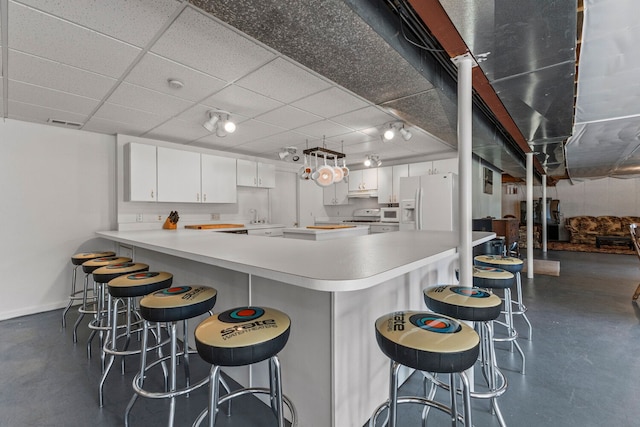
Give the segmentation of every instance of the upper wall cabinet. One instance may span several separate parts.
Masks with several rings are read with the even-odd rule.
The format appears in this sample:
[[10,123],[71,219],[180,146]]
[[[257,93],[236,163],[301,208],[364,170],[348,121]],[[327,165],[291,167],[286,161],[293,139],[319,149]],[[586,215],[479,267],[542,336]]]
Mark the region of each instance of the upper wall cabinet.
[[125,191],[124,198],[127,201],[157,201],[157,173],[156,146],[136,143],[129,143],[124,146]]
[[236,159],[209,155],[205,154],[201,154],[201,182],[202,202],[207,203],[237,203],[236,175]]
[[196,152],[186,151],[161,147],[157,147],[158,202],[187,202],[198,203],[202,201],[201,191],[200,162],[200,154]]
[[371,169],[353,170],[349,172],[349,191],[354,192],[366,190],[374,190],[378,188],[378,173],[377,168],[369,168]]
[[275,188],[275,165],[256,162],[242,159],[237,159],[237,185],[240,186],[271,188]]
[[453,158],[451,159],[446,159],[415,163],[409,164],[409,176],[417,176],[439,174],[445,174],[450,172],[458,174],[458,158]]
[[344,180],[333,184],[323,188],[323,199],[324,205],[344,205],[349,204],[348,191],[348,185]]
[[382,204],[399,203],[399,193],[400,177],[408,177],[408,165],[404,164],[403,165],[399,165],[383,167],[378,168],[378,203]]

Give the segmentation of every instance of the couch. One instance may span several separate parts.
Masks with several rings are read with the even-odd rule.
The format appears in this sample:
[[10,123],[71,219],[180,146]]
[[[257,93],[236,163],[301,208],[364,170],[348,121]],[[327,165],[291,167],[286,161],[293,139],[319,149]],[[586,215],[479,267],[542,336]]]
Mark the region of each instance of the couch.
[[629,225],[632,223],[640,223],[640,217],[632,216],[576,216],[565,219],[565,228],[570,234],[570,243],[585,244],[595,244],[596,236],[630,236]]

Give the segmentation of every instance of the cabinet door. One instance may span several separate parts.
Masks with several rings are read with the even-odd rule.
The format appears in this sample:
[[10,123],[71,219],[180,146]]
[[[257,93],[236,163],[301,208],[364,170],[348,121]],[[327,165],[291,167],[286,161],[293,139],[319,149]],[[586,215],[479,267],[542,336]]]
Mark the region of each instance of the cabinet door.
[[393,190],[394,176],[393,171],[395,167],[387,166],[389,167],[384,167],[378,168],[378,204],[386,204],[393,203]]
[[410,177],[432,174],[433,162],[429,161],[430,162],[422,162],[409,164],[409,175]]
[[125,163],[125,173],[127,174],[125,186],[125,200],[130,201],[157,201],[157,176],[156,153],[156,146],[134,143],[129,143],[125,145],[124,155]]
[[378,168],[373,168],[371,169],[367,169],[363,170],[363,189],[368,190],[374,190],[378,188]]
[[347,183],[343,181],[334,184],[336,205],[345,205],[349,204],[349,200],[348,195],[349,187]]
[[[408,165],[397,165],[393,166],[392,187],[392,203],[399,203],[400,195],[400,177],[408,177],[409,175]],[[380,182],[380,173],[378,176]],[[380,188],[377,190],[380,191]]]
[[237,159],[237,186],[246,186],[257,187],[257,167],[256,162],[242,159]]
[[335,192],[335,184],[331,185],[323,188],[323,204],[326,205],[333,205],[336,203]]
[[202,203],[237,203],[236,173],[236,159],[209,155],[205,154],[201,154],[201,179]]
[[349,182],[348,183],[348,187],[349,191],[357,191],[363,189],[361,188],[362,180],[362,170],[350,170],[348,178]]
[[433,161],[433,174],[445,174],[450,172],[453,173],[458,174],[458,158],[453,158],[451,159],[446,159]]
[[157,200],[161,202],[201,202],[200,174],[200,154],[195,152],[185,151],[161,147],[157,147],[158,183],[158,196]]
[[257,186],[264,188],[275,188],[275,165],[271,164],[259,163],[257,165]]

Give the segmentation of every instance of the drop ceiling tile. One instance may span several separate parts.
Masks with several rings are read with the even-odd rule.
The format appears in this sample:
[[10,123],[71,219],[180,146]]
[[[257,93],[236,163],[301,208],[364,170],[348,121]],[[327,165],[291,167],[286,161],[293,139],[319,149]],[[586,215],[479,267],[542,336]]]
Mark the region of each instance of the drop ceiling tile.
[[62,64],[58,62],[9,49],[9,61],[11,65],[8,76],[13,80],[45,87],[86,97],[101,100],[116,82],[115,79],[99,74]]
[[397,120],[395,117],[385,112],[374,106],[372,106],[334,117],[330,120],[356,130],[362,130],[380,126],[389,121]]
[[353,129],[348,128],[337,123],[335,123],[329,120],[325,120],[323,121],[314,123],[300,127],[295,129],[299,132],[311,135],[317,138],[320,137],[332,137],[344,134],[353,131]]
[[297,101],[292,104],[294,106],[326,118],[330,118],[369,106],[369,103],[354,95],[344,90],[337,87],[332,87],[326,90],[309,96]]
[[205,128],[199,125],[195,125],[189,122],[177,119],[173,119],[155,128],[143,136],[148,138],[159,139],[173,142],[186,143],[196,140],[208,135],[210,134]]
[[187,8],[153,46],[151,50],[156,53],[213,76],[229,82],[233,81],[262,65],[274,57],[273,53],[245,36],[196,10]]
[[131,1],[123,0],[93,1],[89,4],[84,0],[19,0],[23,3],[58,17],[140,47],[146,46],[175,10],[181,7],[179,2],[175,0],[141,0]]
[[167,120],[163,117],[150,113],[123,106],[110,103],[105,103],[95,112],[94,117],[111,121],[129,124],[134,124],[140,129],[147,131],[157,126]]
[[14,81],[9,79],[9,96],[10,100],[28,104],[37,105],[47,108],[75,113],[85,115],[89,114],[93,111],[100,101],[93,99],[84,97],[50,89],[43,87]]
[[9,100],[7,114],[8,118],[45,124],[51,118],[76,123],[83,123],[89,118],[85,115],[40,106],[26,103]]
[[85,125],[82,130],[112,135],[119,133],[134,136],[141,136],[149,129],[140,123],[142,122],[132,123],[125,123],[103,119],[93,116]]
[[191,102],[179,98],[131,84],[126,83],[122,83],[113,93],[107,101],[111,103],[129,107],[138,110],[144,111],[169,118],[180,113],[191,106]]
[[284,105],[283,103],[238,86],[234,84],[228,86],[201,103],[212,107],[225,110],[233,114],[240,114],[246,117],[253,118],[268,111],[270,111]]
[[274,155],[283,148],[293,146],[298,148],[298,154],[301,155],[303,150],[306,148],[306,140],[309,136],[293,131],[289,131],[274,135],[238,146],[247,153],[251,152],[254,155],[258,155],[266,153],[273,153]]
[[[362,132],[357,131],[353,131],[347,133],[328,138],[327,139],[328,144],[332,144],[336,145],[340,147],[349,145],[362,143],[371,141],[377,138],[378,136],[377,134],[374,136],[366,134]],[[336,149],[337,151],[341,151],[341,149]]]
[[87,29],[64,21],[15,3],[9,2],[9,11],[12,24],[9,28],[9,38],[13,49],[39,56],[79,68],[117,78],[121,76],[126,69],[139,53],[140,49]]
[[[140,86],[180,98],[192,101],[199,101],[208,95],[218,91],[227,84],[221,80],[152,53],[147,53],[126,77],[124,81]],[[169,86],[168,79],[177,79],[185,85],[180,89],[176,89]]]
[[258,116],[256,119],[270,124],[284,128],[294,129],[312,123],[317,122],[322,120],[322,118],[318,116],[296,108],[287,105]]
[[287,103],[295,101],[327,88],[331,86],[328,82],[316,76],[300,66],[296,65],[280,57],[264,66],[238,81],[238,85],[277,100]]

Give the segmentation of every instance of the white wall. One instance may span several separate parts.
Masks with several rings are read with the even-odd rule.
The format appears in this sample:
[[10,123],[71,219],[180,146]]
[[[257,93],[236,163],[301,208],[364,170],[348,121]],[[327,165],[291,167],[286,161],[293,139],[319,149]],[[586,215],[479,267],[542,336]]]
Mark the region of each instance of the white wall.
[[[489,165],[473,158],[472,163],[472,218],[481,218],[488,217],[501,218],[502,214],[501,210],[502,202],[501,172]],[[484,168],[488,168],[493,171],[493,192],[490,194],[484,192]]]
[[[64,307],[68,300],[71,273],[70,256],[77,252],[102,249],[113,250],[113,244],[93,237],[96,231],[114,228],[116,223],[115,206],[115,137],[111,136],[5,119],[0,122],[0,141],[3,151],[0,161],[0,175],[2,204],[0,208],[3,243],[0,250],[2,285],[0,289],[0,320]],[[75,316],[71,316],[71,322],[75,321]]]

